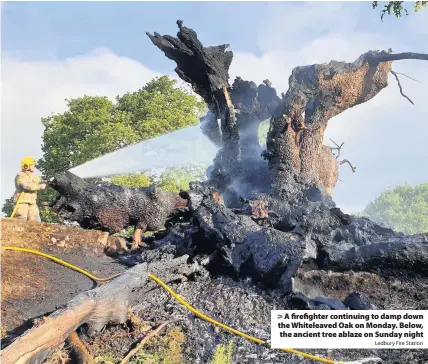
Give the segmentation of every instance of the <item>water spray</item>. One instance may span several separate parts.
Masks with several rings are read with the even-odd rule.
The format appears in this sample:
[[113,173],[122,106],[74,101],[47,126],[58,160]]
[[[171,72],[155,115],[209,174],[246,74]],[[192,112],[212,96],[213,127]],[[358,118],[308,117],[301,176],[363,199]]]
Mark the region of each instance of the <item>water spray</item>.
[[120,174],[133,173],[145,171],[154,171],[173,167],[177,167],[184,164],[211,164],[219,148],[216,146],[204,136],[199,124],[197,125],[185,128],[131,145],[87,162],[78,166],[71,168],[70,172],[82,178],[88,178],[105,177]]

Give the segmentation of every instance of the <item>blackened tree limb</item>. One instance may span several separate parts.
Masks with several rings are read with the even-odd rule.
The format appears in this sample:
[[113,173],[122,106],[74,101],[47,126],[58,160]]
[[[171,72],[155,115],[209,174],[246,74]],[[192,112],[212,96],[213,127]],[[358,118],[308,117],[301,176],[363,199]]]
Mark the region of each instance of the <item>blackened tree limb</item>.
[[230,96],[228,92],[229,84],[229,69],[233,56],[232,51],[226,51],[228,45],[223,45],[211,47],[204,47],[198,39],[196,33],[191,29],[184,26],[182,21],[178,19],[177,24],[180,30],[177,34],[177,38],[170,36],[162,36],[157,33],[152,34],[146,33],[155,46],[162,50],[167,57],[176,62],[177,66],[175,70],[179,77],[192,85],[194,91],[200,95],[208,105],[210,109],[217,118],[221,120],[221,124],[222,138],[224,146],[236,158],[238,157],[237,146],[239,139],[234,109],[230,101]]
[[378,268],[386,268],[403,269],[412,270],[419,273],[428,274],[428,234],[419,234],[421,235],[403,236],[382,237],[370,244],[355,247],[347,250],[337,244],[331,246],[325,249],[327,256],[327,261],[326,268],[342,271],[350,270],[367,271],[372,271]]
[[344,144],[344,142],[343,142],[339,145],[331,139],[330,140],[337,146],[335,147],[330,147],[331,151],[336,150],[338,151],[338,155],[337,153],[336,158],[337,159],[340,157],[341,149]]
[[407,96],[403,93],[402,87],[398,76],[397,73],[391,70],[391,74],[393,74],[396,80],[399,87],[400,93],[403,97],[407,99],[410,103],[414,105],[414,102]]
[[422,83],[421,82],[421,81],[415,79],[403,73],[398,72],[394,72],[398,75],[401,75],[407,78],[416,82]]
[[399,53],[395,54],[387,53],[381,54],[377,59],[378,62],[385,62],[401,60],[423,60],[427,61],[428,59],[428,54],[420,53],[409,52],[405,52],[403,53]]
[[260,158],[261,152],[258,137],[259,123],[269,118],[278,105],[280,100],[268,79],[258,86],[253,82],[245,81],[237,77],[231,87],[229,83],[229,68],[234,54],[226,50],[228,45],[204,47],[198,39],[196,32],[183,26],[182,21],[177,21],[179,31],[176,38],[172,36],[146,33],[153,43],[170,59],[175,61],[177,65],[175,70],[179,77],[192,85],[194,91],[200,95],[208,104],[210,112],[202,121],[202,131],[217,145],[220,139],[222,147],[217,156],[210,174],[211,181],[222,193],[231,185],[248,185],[253,183],[266,186],[266,181],[256,181],[254,174],[248,174],[248,165],[255,166],[254,170],[258,171],[258,175],[267,176],[267,163]]

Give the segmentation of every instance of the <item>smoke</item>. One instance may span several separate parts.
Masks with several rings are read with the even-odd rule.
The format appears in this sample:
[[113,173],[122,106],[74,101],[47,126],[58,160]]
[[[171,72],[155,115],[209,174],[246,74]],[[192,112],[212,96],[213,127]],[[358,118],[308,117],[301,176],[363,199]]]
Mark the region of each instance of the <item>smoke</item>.
[[85,163],[69,170],[81,178],[96,178],[122,174],[146,171],[152,171],[167,168],[176,167],[187,164],[212,164],[214,158],[219,148],[215,145],[203,135],[200,124],[194,126],[181,129],[152,139],[146,140],[134,145],[126,147]]

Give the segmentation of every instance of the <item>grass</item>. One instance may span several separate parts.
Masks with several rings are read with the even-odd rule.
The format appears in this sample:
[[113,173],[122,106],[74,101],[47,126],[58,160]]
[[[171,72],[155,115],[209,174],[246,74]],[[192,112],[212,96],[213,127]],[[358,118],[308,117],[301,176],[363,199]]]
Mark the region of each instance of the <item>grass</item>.
[[214,352],[213,359],[210,364],[232,364],[232,358],[234,343],[232,339],[228,344],[227,347],[223,344],[218,345],[215,350]]
[[[147,322],[143,320],[136,314],[128,311],[126,332],[122,331],[113,331],[107,330],[103,336],[97,337],[90,343],[90,351],[95,357],[96,363],[103,364],[116,364],[120,362],[129,350],[134,347],[137,342],[154,328]],[[155,336],[149,339],[144,345],[139,352],[130,359],[129,364],[181,364],[184,362],[183,349],[182,347],[185,341],[185,337],[181,329],[176,327],[169,330],[163,335]],[[111,345],[113,341],[125,339],[124,348],[129,347],[125,352],[120,349],[118,353],[115,347]],[[126,336],[129,336],[131,342],[126,343]]]
[[96,363],[103,364],[114,364],[120,361],[114,354],[110,353],[105,353],[105,354],[95,357],[94,360]]
[[183,332],[178,328],[173,328],[166,333],[163,337],[155,337],[151,338],[138,354],[134,356],[132,360],[129,361],[129,364],[182,364],[184,360],[182,352],[182,348],[185,338]]
[[1,339],[5,338],[7,335],[7,330],[3,327],[5,326],[1,326]]

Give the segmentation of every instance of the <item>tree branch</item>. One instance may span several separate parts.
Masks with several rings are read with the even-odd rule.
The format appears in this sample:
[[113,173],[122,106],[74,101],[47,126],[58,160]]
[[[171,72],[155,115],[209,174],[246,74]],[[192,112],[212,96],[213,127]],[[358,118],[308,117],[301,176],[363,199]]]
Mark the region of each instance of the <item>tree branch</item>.
[[403,93],[402,87],[399,79],[397,73],[391,70],[391,74],[393,74],[397,81],[401,95],[407,99],[410,103],[414,105],[414,102],[407,96]]
[[409,79],[413,80],[413,81],[421,83],[421,81],[415,79],[403,73],[395,72],[397,75],[401,75],[404,76]]
[[349,165],[351,168],[353,172],[354,173],[355,173],[356,167],[353,166],[349,160],[345,159],[343,160],[340,162],[339,161],[339,165],[342,165],[346,163],[349,164]]
[[73,331],[68,338],[67,341],[70,345],[76,357],[78,363],[81,364],[95,364],[95,362],[91,355],[88,351],[84,344],[80,339],[76,331]]
[[331,139],[329,140],[332,142],[337,146],[335,147],[330,147],[331,151],[336,150],[338,151],[337,157],[336,155],[336,159],[338,159],[340,155],[341,149],[344,144],[344,142],[341,143],[340,146],[334,141]]
[[379,62],[386,62],[400,60],[410,59],[415,60],[424,60],[428,61],[428,54],[418,53],[409,52],[406,52],[402,53],[393,54],[389,53],[384,53],[379,56],[378,59]]
[[120,363],[120,364],[124,364],[128,363],[129,359],[131,359],[134,355],[138,353],[144,344],[145,343],[152,337],[156,335],[168,324],[174,321],[170,320],[163,323],[156,329],[147,334],[138,344],[134,349],[132,349]]

